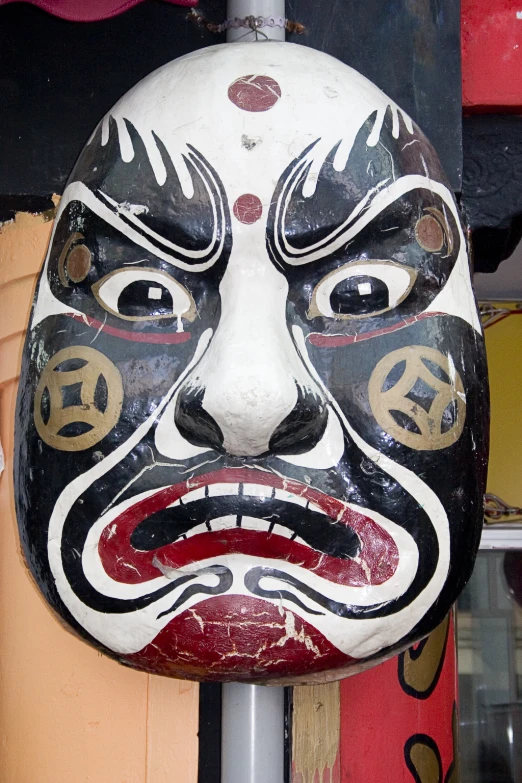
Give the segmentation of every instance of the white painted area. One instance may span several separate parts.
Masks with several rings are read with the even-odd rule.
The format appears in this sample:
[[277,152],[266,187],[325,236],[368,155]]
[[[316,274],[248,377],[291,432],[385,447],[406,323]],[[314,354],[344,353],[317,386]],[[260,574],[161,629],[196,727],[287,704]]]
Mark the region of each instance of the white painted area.
[[294,410],[298,397],[298,386],[306,392],[322,396],[297,354],[286,324],[286,305],[288,286],[286,280],[270,261],[266,252],[264,224],[259,220],[246,231],[237,233],[230,259],[220,287],[222,314],[216,333],[204,357],[186,382],[187,386],[204,389],[203,407],[217,423],[223,435],[223,444],[228,453],[239,456],[256,456],[269,451],[269,441],[276,428]]

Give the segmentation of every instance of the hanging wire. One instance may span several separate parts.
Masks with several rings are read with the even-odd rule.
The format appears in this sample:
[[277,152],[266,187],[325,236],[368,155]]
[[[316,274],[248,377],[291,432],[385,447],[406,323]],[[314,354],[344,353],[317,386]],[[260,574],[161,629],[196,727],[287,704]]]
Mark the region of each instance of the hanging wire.
[[522,507],[511,506],[495,494],[491,493],[486,493],[484,497],[484,520],[487,525],[502,524],[510,524],[522,522]]
[[250,15],[243,18],[236,17],[232,19],[228,19],[221,23],[214,23],[209,20],[198,10],[193,8],[189,13],[188,17],[199,26],[204,28],[213,33],[221,33],[231,29],[246,28],[245,36],[253,31],[256,36],[256,41],[260,35],[265,39],[269,37],[263,32],[262,28],[269,28],[280,27],[291,33],[302,34],[306,32],[305,26],[298,22],[282,17],[276,17],[274,16],[266,17]]
[[486,329],[512,315],[518,315],[522,314],[522,303],[516,303],[516,305],[513,309],[494,304],[490,302],[484,302],[479,304],[479,310],[482,321],[483,328]]

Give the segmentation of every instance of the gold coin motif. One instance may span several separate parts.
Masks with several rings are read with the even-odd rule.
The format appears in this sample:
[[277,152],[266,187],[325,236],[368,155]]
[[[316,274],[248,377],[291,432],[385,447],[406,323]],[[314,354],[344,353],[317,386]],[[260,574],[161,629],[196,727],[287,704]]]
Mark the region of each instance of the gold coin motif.
[[[80,451],[92,447],[106,436],[116,424],[120,416],[123,400],[123,386],[121,376],[115,365],[102,353],[92,348],[84,346],[72,346],[60,351],[52,357],[44,368],[36,390],[34,405],[34,419],[36,428],[40,437],[47,445],[62,451]],[[63,433],[64,428],[78,423],[83,425],[84,431],[77,434],[68,435]],[[97,390],[102,378],[105,386],[105,399],[103,405],[96,402]],[[65,396],[68,386],[72,392],[73,404],[65,404]],[[47,397],[48,416],[45,421],[42,412],[45,393]],[[71,369],[61,368],[67,362],[82,363],[80,367]]]
[[[383,430],[399,442],[415,450],[436,450],[446,448],[456,442],[461,437],[466,415],[466,402],[462,381],[450,358],[435,349],[424,346],[413,345],[393,351],[378,362],[370,378],[368,389],[370,406],[375,418]],[[408,397],[419,381],[433,390],[433,398],[427,411],[417,400]],[[384,386],[392,371],[401,363],[405,363],[402,375],[390,388],[384,390]],[[398,412],[414,423],[416,432],[406,428],[394,417],[393,412]],[[454,410],[453,421],[448,428],[444,429],[444,414],[451,404]],[[433,374],[429,367],[430,362],[441,369],[448,382]]]

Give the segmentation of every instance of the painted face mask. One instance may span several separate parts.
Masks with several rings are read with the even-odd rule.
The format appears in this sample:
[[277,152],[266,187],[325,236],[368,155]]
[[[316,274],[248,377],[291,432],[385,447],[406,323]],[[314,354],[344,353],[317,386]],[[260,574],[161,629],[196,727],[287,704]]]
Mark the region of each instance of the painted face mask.
[[18,515],[26,558],[47,600],[77,634],[129,666],[166,675],[212,680],[294,680],[345,674],[377,661],[428,633],[442,620],[471,573],[481,528],[487,430],[486,372],[480,326],[471,287],[465,241],[455,203],[432,147],[407,116],[366,78],[328,56],[294,44],[241,44],[211,47],[166,65],[132,89],[101,123],[80,157],[60,203],[48,256],[41,276],[25,350],[19,400],[16,467]]

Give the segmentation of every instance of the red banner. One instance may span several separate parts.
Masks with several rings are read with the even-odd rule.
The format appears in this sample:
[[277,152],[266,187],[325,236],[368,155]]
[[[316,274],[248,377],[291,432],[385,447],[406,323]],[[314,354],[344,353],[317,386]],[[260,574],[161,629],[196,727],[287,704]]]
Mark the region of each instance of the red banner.
[[340,780],[345,783],[459,783],[458,752],[457,676],[453,617],[449,618],[425,640],[398,656],[368,671],[341,681]]

